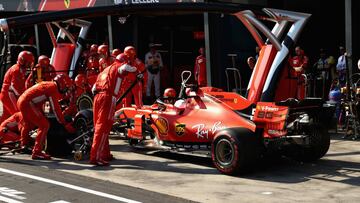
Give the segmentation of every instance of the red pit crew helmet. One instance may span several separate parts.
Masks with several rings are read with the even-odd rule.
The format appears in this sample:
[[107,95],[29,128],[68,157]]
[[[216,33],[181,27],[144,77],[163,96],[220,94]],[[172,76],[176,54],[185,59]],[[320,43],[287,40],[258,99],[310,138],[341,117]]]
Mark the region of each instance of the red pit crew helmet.
[[100,45],[98,48],[97,52],[99,55],[103,55],[103,56],[107,57],[108,55],[109,48],[108,45]]
[[99,67],[99,62],[100,61],[96,60],[96,58],[90,57],[87,62],[87,69],[98,69]]
[[120,54],[122,53],[120,49],[115,49],[113,50],[111,55],[114,57],[116,57]]
[[129,61],[129,57],[123,53],[120,54],[116,56],[116,61],[121,62],[119,63],[124,63]]
[[96,44],[92,44],[90,48],[90,53],[97,53],[98,49],[98,45]]
[[78,74],[75,79],[74,82],[77,87],[85,88],[85,87],[87,83],[87,79],[85,75],[83,74]]
[[48,67],[50,63],[50,61],[49,57],[46,56],[46,55],[42,55],[38,57],[38,63],[40,67]]
[[73,82],[69,76],[64,74],[61,74],[57,75],[54,79],[54,80],[56,83],[58,87],[59,92],[62,94],[63,94],[69,91],[70,90],[74,89],[73,88],[74,83]]
[[34,55],[29,51],[23,51],[21,52],[20,52],[18,56],[17,63],[18,64],[23,67],[28,68],[32,68],[34,64],[35,58],[34,60]]
[[136,51],[134,47],[132,46],[127,46],[124,50],[124,54],[128,56],[131,61],[135,60],[136,56]]

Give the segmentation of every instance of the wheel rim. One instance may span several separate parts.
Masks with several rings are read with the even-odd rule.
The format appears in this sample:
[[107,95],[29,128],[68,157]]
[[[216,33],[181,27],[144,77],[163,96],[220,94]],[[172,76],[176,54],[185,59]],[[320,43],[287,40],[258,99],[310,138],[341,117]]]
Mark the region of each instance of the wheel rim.
[[216,145],[216,157],[218,162],[223,166],[227,166],[231,165],[234,159],[235,154],[235,150],[234,147],[231,142],[227,139],[222,139],[218,141]]

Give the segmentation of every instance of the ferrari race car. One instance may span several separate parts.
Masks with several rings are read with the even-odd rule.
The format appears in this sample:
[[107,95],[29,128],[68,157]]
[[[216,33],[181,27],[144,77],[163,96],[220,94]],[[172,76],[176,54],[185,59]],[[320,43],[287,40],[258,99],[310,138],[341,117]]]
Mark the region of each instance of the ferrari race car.
[[135,107],[122,109],[115,114],[116,124],[123,127],[124,132],[131,145],[135,145],[149,139],[154,140],[155,143],[168,149],[180,149],[189,151],[210,150],[213,163],[220,172],[227,174],[232,174],[245,171],[263,155],[267,152],[276,150],[299,161],[315,161],[325,155],[329,147],[330,141],[323,118],[332,111],[323,108],[323,101],[316,99],[308,99],[300,102],[296,100],[289,100],[282,102],[259,102],[254,108],[254,115],[248,114],[246,110],[253,105],[241,95],[231,92],[225,92],[216,88],[199,88],[195,85],[185,83],[191,76],[191,72],[182,72],[183,80],[180,94],[175,103],[169,103],[160,98],[153,105],[139,109]]
[[[177,99],[174,104],[165,98],[159,98],[154,105],[139,109],[135,107],[122,109],[115,114],[115,121],[121,126],[130,144],[135,145],[144,141],[150,139],[160,146],[176,149],[191,150],[210,150],[213,163],[219,171],[225,174],[233,174],[246,171],[260,158],[267,153],[275,153],[284,155],[300,161],[314,161],[319,159],[327,153],[330,143],[330,139],[327,128],[334,112],[334,106],[325,102],[319,98],[297,98],[297,90],[289,88],[294,81],[288,77],[288,66],[287,62],[289,51],[298,38],[299,34],[310,15],[301,13],[272,9],[262,9],[269,17],[259,16],[248,10],[233,13],[248,29],[261,49],[260,54],[244,97],[237,92],[227,92],[217,88],[209,87],[198,88],[195,84],[187,84],[192,72],[186,71],[181,74],[182,79],[181,90]],[[271,31],[259,20],[267,20],[276,23]],[[266,41],[261,37],[266,36]]]

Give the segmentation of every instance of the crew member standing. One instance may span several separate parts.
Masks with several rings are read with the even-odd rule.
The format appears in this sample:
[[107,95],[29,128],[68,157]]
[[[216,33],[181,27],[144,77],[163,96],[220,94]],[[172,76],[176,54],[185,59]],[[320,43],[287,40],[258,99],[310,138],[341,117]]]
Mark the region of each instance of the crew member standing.
[[[143,63],[136,57],[136,51],[134,47],[133,46],[129,46],[124,49],[124,53],[129,59],[130,65],[136,68],[136,71],[128,74],[124,81],[124,86],[123,84],[122,92],[126,91],[135,81],[137,83],[136,84],[126,96],[124,102],[126,107],[130,107],[132,103],[132,98],[134,97],[136,107],[140,109],[143,105],[142,97],[143,93],[143,92],[146,88],[147,75],[145,72],[145,67]],[[143,74],[143,80],[138,81],[136,76],[141,73]]]
[[26,89],[30,88],[32,86],[37,83],[44,81],[51,81],[56,75],[55,68],[50,64],[50,60],[47,56],[43,55],[40,55],[38,59],[38,64],[33,69],[30,73],[26,81],[25,86]]
[[88,82],[90,85],[91,87],[94,84],[100,71],[99,70],[99,61],[94,57],[89,57],[87,62],[86,75]]
[[109,145],[108,136],[111,130],[113,122],[113,116],[115,112],[116,102],[119,95],[123,80],[128,73],[135,72],[136,68],[130,65],[125,62],[120,62],[120,54],[114,63],[108,67],[100,73],[93,88],[94,100],[93,113],[95,130],[94,135],[93,142],[90,155],[90,163],[96,165],[108,165],[110,160],[112,159],[112,155],[110,153]]
[[339,82],[341,86],[345,86],[346,82],[346,52],[344,47],[340,46],[339,49],[340,55],[338,59],[338,61],[336,67],[337,75],[338,73]]
[[110,65],[109,49],[108,45],[101,45],[98,47],[99,63],[99,71],[101,72],[107,67]]
[[26,69],[32,69],[34,62],[34,57],[32,53],[28,51],[21,51],[18,56],[17,63],[8,69],[4,77],[2,88],[0,96],[0,100],[2,101],[3,109],[3,113],[1,116],[0,122],[2,122],[12,115],[18,111],[17,104],[17,100],[22,93],[23,93],[25,89],[26,73]]
[[145,62],[148,73],[146,95],[149,99],[151,96],[152,83],[154,82],[155,90],[155,94],[156,98],[160,97],[160,72],[163,67],[163,63],[161,55],[157,50],[156,48],[157,44],[151,43],[149,45],[150,50],[145,56]]
[[73,91],[73,81],[67,75],[62,74],[55,76],[54,81],[45,81],[37,84],[26,90],[20,97],[17,103],[19,109],[23,116],[23,121],[22,125],[24,126],[21,132],[21,144],[22,148],[26,148],[29,143],[30,138],[29,133],[31,126],[37,127],[37,134],[32,154],[32,159],[51,159],[50,155],[42,152],[44,143],[50,126],[48,119],[44,116],[43,107],[46,101],[49,101],[53,112],[54,112],[55,116],[59,123],[64,125],[67,130],[72,133],[75,131],[71,123],[66,123],[59,102],[63,97],[71,91]]
[[199,50],[199,54],[201,54],[196,58],[195,62],[194,71],[195,80],[199,87],[202,87],[207,86],[207,80],[206,65],[205,50],[202,46]]
[[308,67],[308,63],[309,61],[303,50],[298,46],[295,48],[295,52],[296,56],[290,58],[289,63],[291,67],[290,71],[291,83],[291,89],[295,91],[295,95],[297,99],[304,99],[306,95],[305,94],[305,87],[302,75],[305,71],[304,70]]

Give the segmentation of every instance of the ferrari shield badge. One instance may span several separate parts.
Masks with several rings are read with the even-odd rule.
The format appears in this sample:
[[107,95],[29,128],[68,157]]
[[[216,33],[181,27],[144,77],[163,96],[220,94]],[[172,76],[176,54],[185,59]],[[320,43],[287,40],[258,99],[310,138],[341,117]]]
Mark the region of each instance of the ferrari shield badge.
[[168,122],[165,118],[159,117],[155,122],[155,124],[161,134],[167,134],[168,132],[169,127]]
[[176,124],[175,127],[175,131],[178,136],[183,136],[185,132],[185,129],[186,125],[184,124]]
[[68,8],[70,7],[70,0],[64,0],[65,7]]

